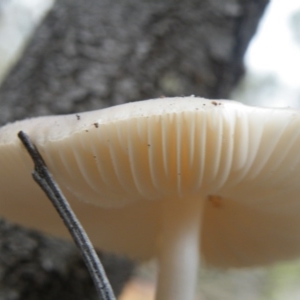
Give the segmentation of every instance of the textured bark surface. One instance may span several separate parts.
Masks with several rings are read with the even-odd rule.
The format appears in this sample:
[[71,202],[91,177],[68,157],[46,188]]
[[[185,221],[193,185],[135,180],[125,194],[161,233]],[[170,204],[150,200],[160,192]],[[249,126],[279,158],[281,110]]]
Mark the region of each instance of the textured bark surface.
[[[84,264],[75,246],[68,242],[45,236],[37,232],[24,229],[4,221],[0,219],[0,300],[25,299],[36,300],[85,299],[97,299],[96,291]],[[124,284],[128,279],[131,274],[133,264],[125,259],[107,254],[100,254],[100,258],[105,268],[108,277],[116,294],[119,294]]]
[[[184,1],[168,0],[161,1],[143,0],[59,0],[55,5],[33,36],[22,58],[12,70],[0,88],[0,124],[27,117],[48,114],[60,114],[100,108],[125,102],[165,96],[184,95],[194,95],[212,98],[227,98],[243,72],[243,56],[268,0],[188,0]],[[27,300],[38,299],[91,299],[95,297],[88,275],[74,247],[65,242],[48,238],[36,233],[15,227],[2,220],[0,224],[0,300],[17,299]],[[118,291],[126,277],[130,273],[132,265],[128,262],[108,256],[105,260],[114,279],[113,283]]]
[[119,0],[115,1],[103,0],[66,0],[58,2],[35,34],[21,61],[17,64],[0,88],[0,101],[1,105],[0,120],[2,124],[11,120],[52,113],[59,114],[94,109],[125,102],[157,97],[163,95],[168,96],[193,94],[211,98],[226,98],[243,72],[243,56],[267,2],[266,0],[191,0],[183,1],[167,0],[161,1],[143,0]]

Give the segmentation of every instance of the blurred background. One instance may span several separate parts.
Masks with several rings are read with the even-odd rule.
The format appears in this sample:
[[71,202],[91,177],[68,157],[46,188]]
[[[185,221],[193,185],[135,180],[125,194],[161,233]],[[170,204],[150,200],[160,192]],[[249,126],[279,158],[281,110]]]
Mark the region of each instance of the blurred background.
[[246,73],[243,79],[233,92],[232,99],[254,105],[277,107],[299,107],[300,103],[300,4],[298,1],[288,1],[272,0],[268,6],[259,26],[258,31],[253,38],[246,53],[245,57]]
[[[78,25],[74,20],[73,12],[59,5],[54,9],[55,2],[51,0],[0,0],[0,120],[2,124],[22,117],[53,113],[62,113],[99,108],[124,102],[161,96],[190,95],[232,99],[251,105],[300,108],[300,2],[291,0],[249,1],[248,7],[243,6],[242,1],[204,1],[206,7],[197,7],[196,1],[189,1],[185,8],[170,4],[154,8],[145,0],[145,9],[141,6],[141,11],[147,11],[144,15],[140,13],[134,1],[128,1],[130,6],[126,8],[126,27],[119,29],[116,40],[113,29],[109,34],[99,26],[99,38],[105,41],[99,46],[90,35],[89,30],[82,30],[78,38],[76,28],[72,32],[66,24],[59,21],[69,14],[73,17],[65,21],[88,29],[96,27],[94,18],[79,18]],[[293,262],[269,267],[243,270],[202,270],[199,276],[199,299],[206,300],[234,299],[265,300],[275,300],[300,299],[300,262]],[[137,267],[120,296],[121,300],[153,299],[155,282],[155,263],[150,262]],[[105,0],[100,11],[112,16],[105,18],[105,26],[116,23],[123,18],[122,7],[114,8]],[[87,1],[85,7],[78,5],[76,12],[88,13],[89,6],[95,5],[96,1]],[[17,295],[11,298],[0,291],[0,300],[19,299]],[[191,28],[190,38],[183,36],[186,24]],[[78,47],[74,41],[74,35],[84,46]],[[185,12],[190,4],[195,14]],[[141,16],[141,21],[135,19],[134,10]],[[189,55],[190,61],[182,59],[182,55]],[[115,64],[117,60],[123,61],[126,56],[126,63]],[[48,80],[54,73],[59,79]],[[63,58],[52,53],[65,53]],[[164,51],[170,51],[168,56],[163,56]],[[138,32],[139,23],[144,31]],[[111,99],[103,103],[98,99]],[[144,74],[141,69],[148,65]],[[188,16],[181,18],[180,12]],[[200,51],[192,52],[197,46]],[[180,39],[174,33],[178,30]],[[204,31],[198,30],[203,24]],[[71,6],[70,1],[61,1],[66,3]],[[36,299],[32,296],[25,299]]]

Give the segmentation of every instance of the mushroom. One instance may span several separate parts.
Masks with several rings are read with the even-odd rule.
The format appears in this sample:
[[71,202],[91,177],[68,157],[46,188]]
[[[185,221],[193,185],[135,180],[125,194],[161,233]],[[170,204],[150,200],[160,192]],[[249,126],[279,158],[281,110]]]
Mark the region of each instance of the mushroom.
[[157,255],[160,267],[156,299],[165,300],[193,299],[196,287],[198,262],[221,268],[253,266],[273,263],[280,260],[290,260],[300,256],[300,183],[300,113],[292,109],[278,109],[251,107],[232,101],[214,101],[193,97],[182,97],[152,100],[131,103],[101,110],[72,115],[35,118],[6,125],[0,129],[0,214],[16,222],[60,236],[67,236],[66,231],[43,194],[31,179],[30,172],[32,166],[29,158],[17,137],[17,132],[24,130],[35,143],[96,247],[143,260]]

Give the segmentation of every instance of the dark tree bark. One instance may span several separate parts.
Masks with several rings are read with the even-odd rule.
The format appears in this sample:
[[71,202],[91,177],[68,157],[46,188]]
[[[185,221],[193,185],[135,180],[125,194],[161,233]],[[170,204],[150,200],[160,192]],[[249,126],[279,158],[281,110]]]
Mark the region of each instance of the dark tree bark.
[[[227,98],[243,73],[243,56],[251,38],[255,32],[259,20],[268,2],[267,0],[188,0],[184,1],[168,0],[161,1],[145,0],[59,0],[36,31],[21,59],[7,77],[0,88],[0,124],[18,119],[39,115],[68,113],[94,109],[126,102],[162,96],[189,95],[193,94],[210,98]],[[92,299],[94,295],[88,276],[74,248],[67,243],[45,237],[37,233],[18,228],[3,221],[0,225],[0,300],[17,299]],[[113,276],[118,276],[113,283],[120,283],[118,290],[131,268],[129,263],[112,259]]]
[[162,95],[169,96],[193,94],[211,98],[227,98],[243,72],[243,56],[268,0],[191,0],[183,1],[167,0],[161,1],[143,0],[120,0],[116,1],[102,0],[64,0],[58,2],[38,29],[20,61],[0,87],[0,98],[1,104],[0,123],[27,117],[52,113],[59,114],[99,108],[120,103],[158,97]]
[[[26,299],[35,300],[51,300],[80,299],[92,300],[97,298],[97,294],[86,268],[77,250],[71,243],[45,236],[37,232],[20,228],[19,226],[13,225],[3,220],[0,220],[0,300]],[[131,274],[133,264],[126,259],[107,254],[99,254],[108,277],[116,294],[119,294],[124,284],[128,279]]]

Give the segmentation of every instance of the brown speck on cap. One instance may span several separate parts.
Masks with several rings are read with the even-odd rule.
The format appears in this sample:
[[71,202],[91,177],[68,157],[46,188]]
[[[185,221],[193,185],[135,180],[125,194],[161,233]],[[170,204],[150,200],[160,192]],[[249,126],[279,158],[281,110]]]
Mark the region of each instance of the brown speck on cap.
[[210,204],[211,203],[213,207],[218,208],[222,207],[222,197],[214,195],[208,195],[207,198],[209,202],[210,200]]
[[218,103],[215,101],[213,101],[210,103],[216,106]]
[[99,124],[97,122],[93,124],[95,127],[96,128],[100,127],[99,126]]
[[78,119],[79,121],[81,117],[80,116],[80,115],[76,114],[77,121]]

